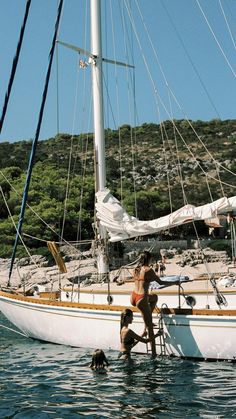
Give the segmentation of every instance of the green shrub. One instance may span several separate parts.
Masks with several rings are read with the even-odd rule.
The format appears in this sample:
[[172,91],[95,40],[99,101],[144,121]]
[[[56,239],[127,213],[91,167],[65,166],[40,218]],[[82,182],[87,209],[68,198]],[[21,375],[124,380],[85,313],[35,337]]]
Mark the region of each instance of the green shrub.
[[216,240],[209,242],[209,246],[212,250],[219,251],[226,251],[228,256],[232,257],[232,250],[230,245],[227,241],[222,239],[223,240]]

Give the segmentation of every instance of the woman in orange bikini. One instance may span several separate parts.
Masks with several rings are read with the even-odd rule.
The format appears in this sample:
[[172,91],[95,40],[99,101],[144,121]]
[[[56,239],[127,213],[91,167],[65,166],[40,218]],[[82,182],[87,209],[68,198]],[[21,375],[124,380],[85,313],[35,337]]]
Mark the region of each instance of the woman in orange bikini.
[[131,295],[131,304],[137,307],[141,312],[145,323],[145,327],[143,335],[145,335],[147,328],[148,332],[148,336],[151,342],[152,355],[156,356],[155,338],[154,337],[152,318],[152,313],[156,305],[157,301],[157,295],[149,295],[148,292],[150,282],[155,281],[163,285],[169,285],[169,282],[161,280],[160,279],[149,265],[152,256],[150,252],[146,251],[140,256],[140,262],[139,266],[135,269],[134,280],[135,287]]

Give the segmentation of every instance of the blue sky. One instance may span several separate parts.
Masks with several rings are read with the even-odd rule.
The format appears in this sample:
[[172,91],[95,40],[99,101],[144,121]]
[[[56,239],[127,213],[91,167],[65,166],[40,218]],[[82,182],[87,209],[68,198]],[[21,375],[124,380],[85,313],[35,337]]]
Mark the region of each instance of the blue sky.
[[[104,67],[104,73],[108,80],[104,88],[105,117],[107,125],[113,128],[126,123],[134,125],[150,122],[158,123],[172,116],[177,119],[187,117],[194,120],[210,120],[215,118],[234,119],[236,107],[236,49],[236,0],[127,0],[131,5],[137,35],[131,33],[131,24],[127,16],[127,8],[122,9],[123,0],[103,0],[104,12],[103,46],[104,56],[122,61],[135,62],[135,94],[137,114],[134,110],[133,87],[129,73],[123,68],[114,66]],[[22,50],[7,114],[1,136],[0,141],[16,141],[34,138],[53,33],[57,9],[57,0],[32,0],[31,7]],[[92,130],[91,117],[90,70],[79,70],[77,53],[58,47],[58,65],[54,63],[40,139],[48,139],[58,132],[57,120],[59,117],[59,132],[77,133]],[[0,0],[1,9],[0,20],[1,41],[0,46],[0,107],[2,107],[25,9],[25,0]],[[65,0],[59,37],[63,41],[89,49],[89,28],[86,16],[88,5],[87,0]],[[57,93],[56,84],[57,66],[59,85],[58,92],[59,114],[57,110]],[[127,33],[120,23],[123,9]],[[142,14],[142,21],[137,8],[137,3]],[[203,12],[208,20],[208,25],[204,19]],[[158,92],[155,98],[153,94],[154,89]]]

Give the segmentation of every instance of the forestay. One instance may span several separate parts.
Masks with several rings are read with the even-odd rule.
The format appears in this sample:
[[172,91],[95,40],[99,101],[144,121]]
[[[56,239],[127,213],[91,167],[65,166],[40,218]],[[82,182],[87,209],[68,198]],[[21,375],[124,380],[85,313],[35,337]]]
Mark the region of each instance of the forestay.
[[101,225],[105,227],[108,233],[110,242],[115,242],[120,241],[134,237],[152,234],[187,223],[200,220],[204,220],[207,224],[212,225],[216,223],[215,219],[221,215],[227,215],[228,213],[236,211],[236,196],[230,197],[231,198],[224,197],[210,203],[197,207],[189,204],[184,206],[168,215],[149,221],[142,221],[128,214],[117,199],[110,193],[109,189],[105,189],[105,190],[97,192],[96,196],[97,200],[96,207],[97,217],[100,221]]

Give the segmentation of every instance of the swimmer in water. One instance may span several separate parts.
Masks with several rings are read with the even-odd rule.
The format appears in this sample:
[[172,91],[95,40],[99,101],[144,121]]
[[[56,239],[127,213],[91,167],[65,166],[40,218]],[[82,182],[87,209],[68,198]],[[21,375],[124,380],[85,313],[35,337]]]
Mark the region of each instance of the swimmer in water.
[[[120,330],[120,337],[121,345],[120,349],[119,358],[126,359],[130,359],[131,355],[131,351],[134,346],[139,342],[147,343],[151,341],[151,339],[149,338],[145,338],[136,334],[133,330],[129,328],[129,325],[132,324],[133,318],[133,311],[127,308],[123,311],[121,315]],[[154,338],[161,335],[162,331],[160,329],[156,335],[154,335]]]
[[90,365],[88,366],[94,370],[98,371],[105,370],[108,365],[109,367],[109,364],[105,355],[104,351],[100,349],[96,349],[92,355],[92,361]]

